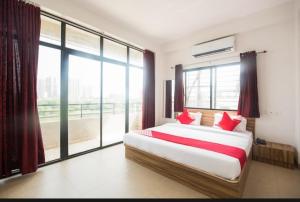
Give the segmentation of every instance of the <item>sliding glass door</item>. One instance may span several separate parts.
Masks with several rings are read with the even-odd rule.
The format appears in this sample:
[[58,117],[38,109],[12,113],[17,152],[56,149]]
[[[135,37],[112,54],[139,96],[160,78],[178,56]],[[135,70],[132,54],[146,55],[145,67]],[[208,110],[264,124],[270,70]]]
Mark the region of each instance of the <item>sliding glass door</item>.
[[142,114],[143,82],[143,53],[139,51],[133,49],[129,49],[129,103],[129,125],[128,127],[129,131],[137,130],[141,130],[142,128]]
[[68,91],[68,133],[69,155],[75,154],[100,147],[100,116],[101,72],[101,63],[98,61],[86,58],[70,55],[69,58]]
[[102,140],[103,146],[110,145],[122,141],[125,133],[126,113],[126,90],[125,86],[126,78],[126,68],[125,66],[108,63],[104,62],[103,65],[103,101],[102,110],[103,114],[102,125],[103,126],[102,131],[103,135],[102,136]]
[[143,52],[132,47],[125,43],[110,37],[102,36],[86,28],[50,17],[43,16],[41,26],[38,84],[38,107],[47,162],[61,159],[65,159],[116,144],[121,143],[125,133],[134,130],[141,129],[142,117],[143,63]]
[[135,67],[130,66],[129,71],[129,131],[137,130],[141,130],[142,128],[142,105],[143,85],[143,68]]
[[45,155],[46,161],[51,161],[60,158],[60,76],[60,51],[49,47],[40,46],[39,55],[39,63],[37,87],[38,107],[41,128],[42,132],[42,136],[45,150]]

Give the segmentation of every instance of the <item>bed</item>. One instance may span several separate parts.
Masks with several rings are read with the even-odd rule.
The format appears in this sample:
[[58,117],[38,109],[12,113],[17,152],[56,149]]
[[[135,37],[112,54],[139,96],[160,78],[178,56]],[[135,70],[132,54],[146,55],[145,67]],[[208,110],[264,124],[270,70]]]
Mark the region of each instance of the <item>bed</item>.
[[138,134],[137,132],[128,133],[124,137],[124,141],[126,154],[126,158],[133,160],[138,163],[175,180],[188,186],[209,196],[219,198],[229,198],[242,196],[250,162],[252,157],[252,145],[254,137],[255,120],[251,119],[247,120],[247,132],[229,132],[218,129],[212,128],[213,120],[213,116],[216,111],[208,110],[201,110],[202,116],[202,121],[200,126],[193,126],[174,123],[165,124],[154,128],[148,129],[150,132],[154,130],[163,133],[174,135],[179,135],[185,138],[191,138],[197,140],[218,143],[231,146],[242,149],[246,154],[247,160],[243,166],[241,166],[239,159],[221,153],[179,144]]

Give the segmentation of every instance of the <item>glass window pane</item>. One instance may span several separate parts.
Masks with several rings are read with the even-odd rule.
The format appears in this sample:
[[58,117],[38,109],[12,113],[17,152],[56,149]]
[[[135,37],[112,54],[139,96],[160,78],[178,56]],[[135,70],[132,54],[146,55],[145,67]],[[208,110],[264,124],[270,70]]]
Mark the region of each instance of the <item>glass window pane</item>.
[[106,39],[104,39],[104,57],[111,59],[117,60],[123,62],[127,62],[127,47],[123,45],[117,43]]
[[69,99],[68,112],[69,146],[69,154],[74,154],[96,148],[100,147],[100,77],[100,62],[95,60],[69,55]]
[[203,108],[210,108],[210,68],[205,70],[186,72],[186,101],[186,106],[188,107]]
[[215,83],[215,108],[220,109],[225,109],[236,110],[238,107],[238,102],[240,91],[240,65],[231,65],[233,66],[228,66],[220,67],[216,68],[215,75],[216,80]]
[[143,67],[143,53],[139,51],[132,49],[130,49],[130,64],[138,66]]
[[57,45],[61,45],[61,22],[58,21],[50,18],[49,17],[41,16],[41,28],[40,41],[46,42]]
[[38,75],[37,89],[38,103],[38,108],[43,140],[45,151],[46,162],[60,158],[60,54],[61,56],[60,50],[58,50],[42,46],[40,46],[39,52]]
[[89,53],[96,55],[100,55],[100,37],[98,36],[72,26],[67,25],[66,28],[66,47],[77,50]]
[[125,133],[125,110],[126,90],[125,86],[126,70],[125,66],[122,66],[104,62],[103,65],[103,113],[102,126],[103,126],[102,130],[103,132],[102,137],[103,146],[105,146],[122,141]]
[[129,131],[142,129],[142,107],[143,87],[143,69],[141,68],[134,67],[130,67],[129,72],[129,123]]

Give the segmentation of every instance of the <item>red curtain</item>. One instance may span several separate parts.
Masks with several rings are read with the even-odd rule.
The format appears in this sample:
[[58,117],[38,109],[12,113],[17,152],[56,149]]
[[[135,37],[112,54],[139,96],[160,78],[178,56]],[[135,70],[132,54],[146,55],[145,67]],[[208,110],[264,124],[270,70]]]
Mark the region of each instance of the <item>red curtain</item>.
[[147,49],[144,53],[144,76],[143,97],[143,109],[142,128],[145,129],[150,128],[155,126],[155,54],[152,52],[148,50]]
[[37,107],[37,93],[36,89],[39,41],[41,20],[40,17],[40,8],[34,6],[17,0],[1,0],[0,3],[0,94],[0,154],[0,178],[12,175],[12,170],[19,169],[22,174],[32,173],[36,171],[39,164],[45,163],[44,151]]
[[183,112],[184,106],[184,92],[183,75],[183,66],[181,65],[176,65],[175,68],[175,87],[174,104],[174,112]]
[[245,117],[254,118],[258,118],[260,117],[259,106],[258,89],[257,84],[257,53],[254,51],[250,52],[247,52],[240,55],[241,59],[241,63],[240,84],[240,94],[238,110],[238,114],[243,116]]

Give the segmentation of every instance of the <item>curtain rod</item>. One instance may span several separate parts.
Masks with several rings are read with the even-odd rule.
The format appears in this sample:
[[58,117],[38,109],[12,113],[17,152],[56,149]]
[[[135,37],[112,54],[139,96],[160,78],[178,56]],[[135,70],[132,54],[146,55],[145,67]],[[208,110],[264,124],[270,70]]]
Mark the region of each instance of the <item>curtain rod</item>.
[[[209,63],[213,61],[217,61],[225,59],[233,58],[238,57],[238,55],[236,56],[224,57],[219,59],[211,60],[200,62],[189,64],[184,65],[184,66],[188,66],[200,64],[205,63]],[[265,50],[257,52],[257,54],[264,54],[268,52]],[[175,67],[171,67],[171,69],[175,69]]]
[[257,52],[257,54],[263,54],[268,52],[265,50]]

